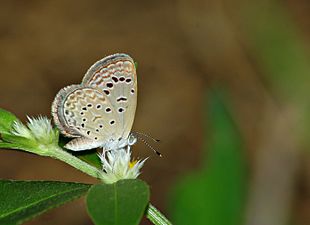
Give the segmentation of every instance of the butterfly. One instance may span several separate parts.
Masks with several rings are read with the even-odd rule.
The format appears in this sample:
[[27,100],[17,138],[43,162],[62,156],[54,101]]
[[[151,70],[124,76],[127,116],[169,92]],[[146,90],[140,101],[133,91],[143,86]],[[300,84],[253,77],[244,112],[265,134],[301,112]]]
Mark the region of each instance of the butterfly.
[[64,147],[70,150],[79,151],[101,147],[105,150],[113,150],[122,148],[133,145],[136,141],[135,137],[131,132],[135,114],[137,102],[137,78],[135,64],[133,60],[128,54],[118,53],[106,57],[96,62],[89,68],[84,77],[81,84],[68,86],[60,90],[56,96],[52,104],[52,116],[55,124],[64,136],[72,138]]

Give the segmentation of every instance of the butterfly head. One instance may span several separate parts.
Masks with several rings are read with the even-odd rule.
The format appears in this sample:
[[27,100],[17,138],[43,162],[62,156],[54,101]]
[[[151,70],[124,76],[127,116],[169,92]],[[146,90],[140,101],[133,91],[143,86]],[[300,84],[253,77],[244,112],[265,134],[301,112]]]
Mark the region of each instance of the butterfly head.
[[103,146],[102,146],[105,151],[116,150],[120,149],[125,148],[128,146],[130,146],[134,145],[137,141],[137,139],[134,134],[131,134],[127,137],[129,138],[123,138],[121,137],[117,139],[110,139],[106,142],[105,142]]

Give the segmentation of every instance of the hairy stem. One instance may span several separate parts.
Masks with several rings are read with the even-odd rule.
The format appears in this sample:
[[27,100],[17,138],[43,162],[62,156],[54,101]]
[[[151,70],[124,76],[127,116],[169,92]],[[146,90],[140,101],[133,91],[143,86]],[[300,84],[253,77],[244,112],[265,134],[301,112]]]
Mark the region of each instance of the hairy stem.
[[157,209],[151,204],[150,203],[146,211],[146,216],[153,224],[158,225],[172,225],[172,223]]
[[59,147],[58,146],[54,146],[52,150],[48,152],[46,156],[49,156],[62,161],[83,172],[95,178],[103,180],[102,179],[102,171],[98,170],[97,168],[92,166],[76,157]]

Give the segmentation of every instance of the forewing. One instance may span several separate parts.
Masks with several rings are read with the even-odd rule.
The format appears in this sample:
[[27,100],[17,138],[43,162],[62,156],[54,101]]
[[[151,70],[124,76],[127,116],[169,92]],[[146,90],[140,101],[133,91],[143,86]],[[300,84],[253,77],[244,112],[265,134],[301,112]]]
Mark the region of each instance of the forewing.
[[115,137],[116,129],[116,124],[119,123],[118,118],[115,118],[113,111],[113,107],[109,101],[109,100],[101,90],[90,87],[85,87],[78,85],[72,85],[61,90],[57,95],[53,104],[52,113],[55,123],[60,130],[65,136],[72,137],[77,137],[77,139],[72,140],[66,147],[73,150],[79,150],[93,148],[101,146],[108,140]]
[[116,54],[107,57],[95,63],[87,72],[83,79],[82,85],[100,89],[106,96],[109,100],[115,113],[116,117],[119,122],[116,127],[116,136],[119,138],[127,138],[131,130],[133,124],[137,101],[137,78],[135,66],[133,59],[129,56],[125,54]]

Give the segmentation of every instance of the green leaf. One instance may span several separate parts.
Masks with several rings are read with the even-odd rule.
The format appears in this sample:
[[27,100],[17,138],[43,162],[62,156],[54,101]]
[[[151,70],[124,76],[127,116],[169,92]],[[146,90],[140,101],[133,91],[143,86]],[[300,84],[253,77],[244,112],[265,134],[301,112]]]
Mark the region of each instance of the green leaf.
[[172,221],[176,224],[185,225],[189,224],[202,225],[237,225],[242,224],[242,217],[245,195],[246,184],[245,163],[241,142],[241,137],[227,108],[224,103],[222,95],[213,93],[209,102],[208,111],[209,117],[207,121],[208,133],[210,136],[206,137],[207,143],[205,147],[205,155],[203,158],[202,167],[199,171],[190,173],[182,177],[172,192],[173,196],[170,206],[172,214]]
[[91,185],[86,184],[49,181],[22,181],[0,180],[0,224],[11,225],[20,224],[52,208],[54,208],[79,197],[85,194]]
[[140,180],[136,179],[134,180],[121,180],[115,183],[111,184],[103,184],[95,185],[90,188],[87,198],[87,203],[88,211],[95,225],[135,225],[139,223],[144,213],[146,208],[149,201],[149,188],[147,184]]
[[0,133],[10,133],[12,126],[13,122],[18,120],[16,116],[13,114],[5,110],[0,108]]
[[100,158],[98,157],[98,153],[96,149],[92,150],[82,151],[77,152],[73,152],[74,156],[75,156],[91,165],[99,169],[101,169],[102,165],[101,164]]

